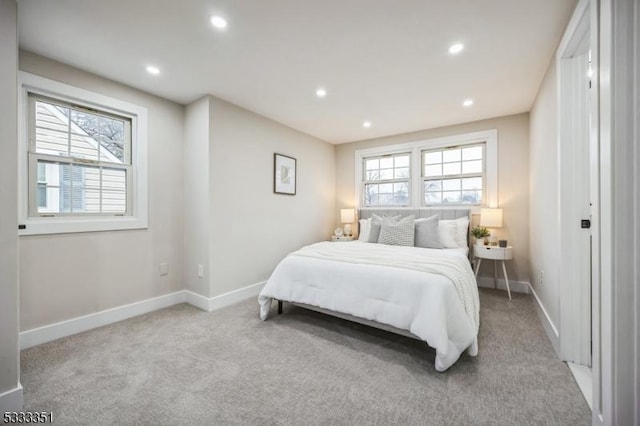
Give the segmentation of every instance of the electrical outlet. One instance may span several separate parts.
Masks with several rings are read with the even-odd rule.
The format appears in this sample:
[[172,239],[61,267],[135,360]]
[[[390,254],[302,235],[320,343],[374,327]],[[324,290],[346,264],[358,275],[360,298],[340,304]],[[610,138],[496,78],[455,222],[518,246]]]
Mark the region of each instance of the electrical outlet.
[[198,278],[204,278],[204,268],[202,264],[198,264],[197,271]]
[[167,262],[163,262],[161,263],[160,264],[160,274],[161,276],[165,276],[168,275],[169,271],[169,265]]
[[538,286],[542,287],[544,283],[544,270],[542,269],[540,269],[538,275]]

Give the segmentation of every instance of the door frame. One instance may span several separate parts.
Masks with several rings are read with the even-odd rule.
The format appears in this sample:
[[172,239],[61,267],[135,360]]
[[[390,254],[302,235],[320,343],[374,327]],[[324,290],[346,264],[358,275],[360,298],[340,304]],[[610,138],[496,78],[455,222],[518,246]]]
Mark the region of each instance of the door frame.
[[640,39],[629,35],[640,34],[640,4],[633,0],[598,0],[599,44],[599,93],[600,201],[600,277],[598,289],[598,305],[594,305],[594,323],[600,331],[593,343],[594,363],[593,371],[594,397],[592,421],[594,425],[615,425],[640,424],[640,407],[637,403],[640,399],[640,325],[637,320],[640,309],[640,229],[637,218],[640,213],[640,96]]

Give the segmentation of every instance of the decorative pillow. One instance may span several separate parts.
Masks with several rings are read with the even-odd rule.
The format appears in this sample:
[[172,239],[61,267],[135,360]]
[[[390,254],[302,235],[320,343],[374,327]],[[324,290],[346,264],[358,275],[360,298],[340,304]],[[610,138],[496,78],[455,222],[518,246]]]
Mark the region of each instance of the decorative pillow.
[[400,215],[389,217],[385,216],[385,217],[378,216],[380,215],[373,214],[369,236],[368,242],[373,243],[378,243],[380,231],[381,231],[381,227],[383,220],[387,219],[398,220],[400,217]]
[[467,217],[463,217],[455,220],[440,220],[439,225],[439,233],[441,241],[445,248],[467,247],[469,218]]
[[358,240],[361,241],[365,242],[369,242],[369,237],[371,229],[371,225],[372,219],[370,218],[368,219],[360,219],[359,222],[359,235]]
[[417,219],[415,221],[415,231],[414,246],[417,247],[441,249],[444,247],[440,240],[439,231],[439,217],[435,215],[430,217]]
[[438,225],[439,235],[440,241],[444,248],[458,248],[457,235],[457,224],[452,220],[440,220]]
[[385,219],[382,223],[378,242],[382,244],[406,246],[414,246],[415,228],[415,215],[410,215],[399,220],[389,219]]

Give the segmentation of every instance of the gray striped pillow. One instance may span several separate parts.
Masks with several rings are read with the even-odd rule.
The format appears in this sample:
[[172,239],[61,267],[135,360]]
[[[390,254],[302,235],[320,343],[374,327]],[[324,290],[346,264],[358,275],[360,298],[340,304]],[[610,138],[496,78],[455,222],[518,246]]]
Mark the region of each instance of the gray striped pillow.
[[398,220],[393,220],[385,219],[382,223],[378,242],[382,244],[406,246],[414,246],[415,216],[411,215]]

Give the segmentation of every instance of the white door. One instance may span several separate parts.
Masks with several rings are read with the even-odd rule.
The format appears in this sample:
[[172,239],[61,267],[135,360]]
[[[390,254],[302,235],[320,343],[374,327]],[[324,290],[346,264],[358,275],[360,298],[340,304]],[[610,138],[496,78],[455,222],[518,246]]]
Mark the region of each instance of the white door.
[[591,236],[590,223],[591,219],[590,124],[590,110],[589,35],[587,30],[578,42],[573,43],[573,49],[559,58],[560,132],[560,219],[562,270],[561,322],[560,329],[561,355],[564,360],[587,366],[591,365]]

